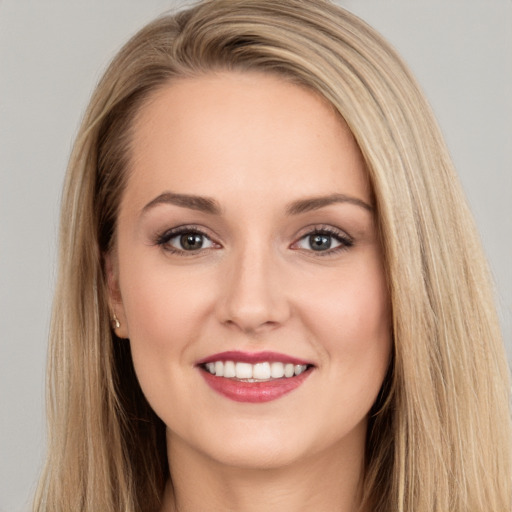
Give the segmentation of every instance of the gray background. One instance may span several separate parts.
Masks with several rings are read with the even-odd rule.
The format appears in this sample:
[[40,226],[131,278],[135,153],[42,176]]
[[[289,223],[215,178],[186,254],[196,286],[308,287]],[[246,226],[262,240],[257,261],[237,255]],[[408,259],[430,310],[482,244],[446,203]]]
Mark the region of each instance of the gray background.
[[[0,333],[0,512],[27,511],[40,469],[44,447],[44,374],[47,332],[54,279],[58,207],[61,184],[73,137],[93,86],[113,54],[130,35],[156,15],[178,3],[169,0],[0,0]],[[493,269],[508,352],[512,354],[512,149],[512,0],[342,0],[338,2],[358,14],[382,32],[400,51],[416,74],[436,112],[475,215]]]

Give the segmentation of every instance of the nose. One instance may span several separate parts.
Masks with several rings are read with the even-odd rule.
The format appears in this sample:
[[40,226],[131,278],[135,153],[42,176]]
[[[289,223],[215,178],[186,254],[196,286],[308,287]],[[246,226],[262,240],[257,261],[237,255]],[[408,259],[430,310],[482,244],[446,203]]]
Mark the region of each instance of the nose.
[[226,265],[230,267],[222,278],[221,289],[221,299],[218,303],[218,310],[219,320],[225,325],[236,328],[248,334],[256,335],[276,328],[284,323],[289,318],[291,309],[284,284],[283,274],[277,262],[278,258],[268,247],[255,249],[247,247],[240,255],[234,255]]

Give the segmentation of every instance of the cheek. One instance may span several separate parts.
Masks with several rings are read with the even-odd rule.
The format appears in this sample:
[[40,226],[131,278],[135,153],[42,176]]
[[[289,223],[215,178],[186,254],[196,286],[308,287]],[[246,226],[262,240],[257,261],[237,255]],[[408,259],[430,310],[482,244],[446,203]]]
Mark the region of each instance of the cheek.
[[204,312],[204,304],[207,300],[207,291],[209,287],[205,283],[205,276],[198,276],[190,272],[177,271],[170,266],[150,259],[148,263],[137,264],[133,259],[128,262],[121,275],[121,290],[124,308],[128,323],[130,338],[134,340],[143,339],[145,343],[158,344],[168,347],[172,339],[178,340],[186,337],[188,332],[198,325],[197,317]]
[[329,285],[322,287],[311,298],[308,308],[315,312],[314,317],[321,318],[321,324],[326,325],[326,332],[338,333],[345,338],[372,340],[383,332],[389,333],[390,321],[390,303],[383,272],[379,263],[375,262],[371,264],[355,266],[338,273],[329,280]]
[[127,279],[122,280],[124,274],[120,274],[122,286],[121,290],[128,329],[133,362],[137,377],[144,394],[154,410],[167,424],[171,421],[168,415],[170,410],[169,404],[180,404],[179,396],[187,396],[186,372],[192,365],[190,349],[198,338],[201,324],[200,316],[204,314],[204,306],[200,302],[205,298],[195,285],[195,280],[191,276],[171,271],[168,265],[149,264],[136,266],[131,260],[123,270]]
[[[190,348],[200,336],[200,330],[204,324],[202,318],[205,313],[207,297],[203,286],[199,287],[197,283],[204,282],[204,276],[196,276],[189,272],[178,272],[169,265],[149,259],[138,263],[135,257],[127,259],[125,266],[120,268],[121,291],[127,323],[134,366],[140,383],[150,403],[158,410],[158,400],[176,388],[180,389],[180,376],[184,370],[191,365]],[[169,379],[172,379],[173,385],[169,387]]]
[[343,380],[345,386],[349,383],[363,392],[365,388],[370,395],[378,391],[387,368],[391,350],[391,309],[384,274],[381,268],[380,260],[376,258],[365,265],[351,267],[350,272],[342,272],[330,281],[339,285],[327,287],[323,293],[313,295],[303,306],[308,318],[309,329],[329,367],[333,369],[332,380]]

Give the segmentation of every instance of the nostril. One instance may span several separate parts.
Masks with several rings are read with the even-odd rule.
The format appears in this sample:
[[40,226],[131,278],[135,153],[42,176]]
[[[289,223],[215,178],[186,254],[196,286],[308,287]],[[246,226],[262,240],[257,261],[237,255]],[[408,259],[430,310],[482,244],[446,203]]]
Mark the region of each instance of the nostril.
[[226,320],[222,323],[227,327],[233,329],[237,329],[243,332],[247,335],[251,337],[256,336],[262,333],[270,331],[277,328],[281,325],[281,322],[273,321],[274,320],[261,321],[254,319],[249,319],[246,317],[239,317]]

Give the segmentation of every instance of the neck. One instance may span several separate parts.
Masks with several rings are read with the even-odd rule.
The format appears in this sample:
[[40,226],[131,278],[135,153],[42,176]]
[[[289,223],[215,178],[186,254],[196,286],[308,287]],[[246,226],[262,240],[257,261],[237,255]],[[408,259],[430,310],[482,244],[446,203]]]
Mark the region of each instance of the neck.
[[164,498],[164,505],[161,512],[204,512],[206,504],[209,512],[223,512],[234,509],[238,512],[274,512],[286,510],[296,512],[319,510],[326,512],[355,512],[360,510],[361,486],[364,464],[364,439],[346,439],[342,446],[330,447],[327,453],[317,453],[298,462],[283,467],[262,469],[234,467],[217,462],[194,450],[180,439],[174,438],[168,435],[168,451],[172,480],[167,486]]

